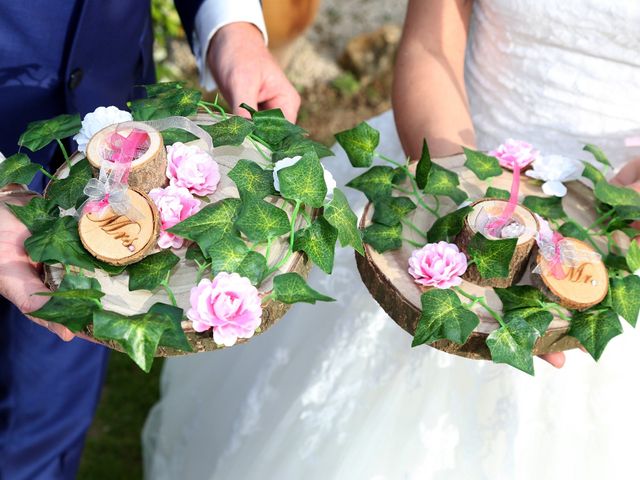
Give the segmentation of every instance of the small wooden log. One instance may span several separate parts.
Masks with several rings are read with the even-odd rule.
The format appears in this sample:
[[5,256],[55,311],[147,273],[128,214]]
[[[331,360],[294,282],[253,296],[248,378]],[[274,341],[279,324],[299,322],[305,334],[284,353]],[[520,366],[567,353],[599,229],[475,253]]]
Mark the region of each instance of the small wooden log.
[[[519,236],[515,251],[509,266],[509,275],[504,278],[482,278],[475,264],[470,264],[462,278],[477,285],[498,288],[505,288],[519,282],[527,268],[531,252],[535,244],[535,235],[538,230],[538,221],[530,210],[518,204],[512,218],[524,227],[524,232]],[[483,199],[471,205],[473,209],[466,218],[462,229],[455,242],[463,252],[467,253],[467,247],[474,235],[479,231],[489,239],[498,239],[484,230],[484,225],[482,221],[482,216],[498,217],[507,205],[507,201],[496,199]]]
[[608,293],[609,281],[607,270],[602,260],[595,261],[597,254],[591,246],[581,241],[571,238],[565,238],[562,242],[568,242],[569,247],[576,251],[578,260],[569,265],[562,266],[565,273],[564,278],[557,278],[552,274],[551,269],[546,266],[547,262],[539,252],[535,256],[532,266],[531,278],[534,285],[542,290],[548,298],[566,308],[574,310],[585,310],[603,301]]
[[87,145],[86,156],[94,171],[94,176],[97,176],[101,166],[108,136],[116,132],[124,136],[128,135],[134,128],[146,131],[150,138],[149,146],[146,152],[132,162],[128,182],[131,187],[148,194],[151,189],[165,186],[167,182],[166,172],[167,164],[166,153],[162,136],[157,130],[141,122],[134,121],[112,125],[101,130],[92,137]]
[[126,265],[137,262],[143,258],[155,247],[160,224],[158,211],[154,203],[145,193],[129,188],[127,192],[131,205],[131,215],[125,216],[117,214],[111,207],[107,207],[103,213],[82,213],[78,225],[80,238],[85,248],[94,256],[100,260],[113,265]]

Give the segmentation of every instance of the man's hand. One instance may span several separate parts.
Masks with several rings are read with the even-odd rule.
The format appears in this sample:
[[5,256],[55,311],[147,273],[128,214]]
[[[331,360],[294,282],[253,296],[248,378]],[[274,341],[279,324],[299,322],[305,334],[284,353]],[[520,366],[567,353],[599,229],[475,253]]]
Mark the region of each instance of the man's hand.
[[[24,249],[24,240],[31,235],[27,228],[18,220],[12,214],[5,205],[0,203],[0,295],[6,298],[19,308],[25,314],[36,310],[43,306],[50,298],[43,296],[35,295],[35,293],[49,291],[40,279],[38,270],[39,265],[32,263]],[[27,317],[36,323],[48,329],[57,335],[63,340],[69,341],[74,338],[73,333],[64,326],[32,317]],[[22,205],[27,204],[31,197],[25,195],[8,198],[9,203]]]
[[286,118],[295,124],[300,104],[300,97],[266,47],[261,33],[252,23],[238,22],[225,25],[214,35],[207,56],[209,67],[222,94],[232,107],[234,114],[248,116],[247,112],[238,106],[243,102],[255,108],[264,109],[281,108]]

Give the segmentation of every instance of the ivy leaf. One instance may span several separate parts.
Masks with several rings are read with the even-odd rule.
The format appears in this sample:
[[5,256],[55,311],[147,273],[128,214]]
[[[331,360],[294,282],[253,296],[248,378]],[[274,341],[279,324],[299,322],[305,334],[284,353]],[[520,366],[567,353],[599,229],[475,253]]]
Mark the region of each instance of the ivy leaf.
[[28,124],[26,131],[20,137],[18,143],[20,146],[24,146],[35,152],[45,147],[54,140],[66,138],[74,135],[79,132],[81,125],[80,115],[63,114],[51,119],[32,122]]
[[128,266],[127,269],[129,276],[128,287],[130,291],[145,289],[151,291],[157,288],[165,279],[173,267],[178,264],[179,258],[169,248],[148,256],[139,262]]
[[605,181],[600,181],[595,185],[594,193],[597,199],[606,204],[613,206],[640,206],[640,194],[634,190],[630,188],[614,186]]
[[41,230],[48,229],[59,218],[52,213],[52,210],[58,208],[42,197],[33,197],[28,204],[23,206],[7,204],[6,205],[15,216],[28,228],[31,233]]
[[528,285],[516,285],[506,288],[495,288],[494,290],[501,301],[503,306],[503,312],[520,309],[528,307],[540,307],[542,302],[546,301],[544,294],[538,289]]
[[160,340],[159,345],[176,349],[188,352],[192,352],[193,350],[187,338],[185,333],[182,329],[181,322],[185,313],[181,308],[162,303],[155,303],[149,310],[150,313],[164,314],[170,319],[173,325],[166,329]]
[[347,186],[363,192],[371,202],[382,197],[386,197],[391,195],[394,183],[395,171],[393,168],[385,166],[374,166],[359,176],[350,181]]
[[306,152],[298,162],[291,166],[282,169],[277,172],[280,185],[280,193],[284,198],[301,202],[303,204],[314,207],[322,207],[327,193],[327,188],[324,178],[324,170],[315,152]]
[[324,145],[299,134],[295,134],[287,137],[279,144],[277,149],[272,152],[272,161],[276,162],[285,158],[291,158],[297,156],[301,156],[308,152],[313,151],[320,158],[334,156],[333,151]]
[[215,203],[207,205],[194,215],[184,220],[168,230],[169,232],[196,242],[203,251],[226,235],[234,231],[234,225],[241,209],[242,204],[239,199],[231,198],[227,198]]
[[616,336],[622,333],[622,327],[618,319],[618,315],[613,310],[608,309],[604,310],[589,310],[581,312],[576,312],[573,314],[568,335],[575,337],[597,362],[609,341]]
[[177,142],[187,143],[195,140],[199,137],[191,133],[179,128],[170,128],[160,132],[163,138],[164,146],[172,145]]
[[65,326],[74,332],[82,331],[87,325],[91,324],[93,313],[101,308],[99,299],[105,294],[100,291],[100,285],[97,280],[78,274],[66,273],[57,291],[49,294],[52,298],[38,310],[30,313],[30,315],[44,320],[56,322]]
[[384,197],[375,201],[374,204],[375,208],[372,220],[377,223],[392,226],[399,224],[403,218],[416,208],[416,206],[412,200],[407,197]]
[[197,113],[198,103],[201,99],[202,94],[198,90],[187,88],[168,88],[159,92],[148,98],[134,100],[128,103],[134,120],[141,121],[164,118],[172,116],[190,116]]
[[214,276],[223,271],[229,273],[236,272],[248,253],[249,249],[243,240],[237,237],[231,235],[227,235],[207,249],[208,257],[211,258],[211,264],[212,272]]
[[249,251],[244,258],[236,270],[238,274],[249,279],[253,285],[258,285],[262,282],[266,275],[268,270],[267,260],[263,255],[255,251]]
[[[305,130],[285,119],[283,112],[279,109],[275,109],[258,111],[249,108],[255,125],[255,134],[270,145],[273,151],[286,138],[292,135],[301,134],[306,134]],[[240,105],[246,108],[245,104]]]
[[236,222],[237,227],[251,242],[261,242],[284,234],[290,231],[290,227],[289,218],[285,212],[276,206],[261,199],[249,196],[247,196],[244,201],[242,210]]
[[211,125],[201,125],[202,128],[210,134],[214,147],[225,145],[241,145],[247,136],[254,132],[255,127],[252,122],[240,116],[231,116],[226,119]]
[[595,160],[602,164],[606,166],[611,167],[611,165],[609,161],[604,153],[600,148],[596,146],[591,144],[587,144],[582,150],[589,152],[594,156]]
[[510,192],[506,190],[492,187],[488,187],[486,192],[485,194],[485,198],[491,198],[507,200],[510,198]]
[[168,330],[174,330],[179,327],[168,314],[157,310],[131,316],[127,316],[108,311],[98,310],[93,313],[94,337],[103,340],[111,340],[117,342],[130,357],[146,372],[150,371],[154,356],[161,339]]
[[498,176],[502,174],[502,169],[498,161],[495,157],[487,155],[481,152],[473,150],[463,147],[463,149],[466,159],[464,166],[468,168],[481,180],[486,180],[492,177]]
[[309,227],[300,230],[296,233],[294,241],[294,251],[304,251],[310,259],[325,272],[331,274],[334,261],[335,246],[338,236],[337,230],[326,220],[322,217],[318,217]]
[[351,246],[362,255],[364,255],[364,248],[360,231],[357,224],[359,220],[349,205],[346,197],[342,191],[336,188],[333,193],[333,199],[324,207],[324,217],[330,225],[332,225],[337,231],[339,240],[342,247]]
[[592,181],[595,186],[602,181],[606,181],[605,177],[600,170],[589,162],[584,162],[584,169],[582,173],[582,176]]
[[633,272],[640,270],[640,245],[635,241],[630,244],[626,257],[626,261],[630,271]]
[[345,151],[353,167],[363,168],[371,166],[375,151],[379,144],[380,136],[379,132],[365,122],[362,122],[354,128],[337,133],[335,137],[337,141]]
[[626,260],[623,256],[610,253],[603,260],[606,266],[610,269],[622,271],[628,271],[628,265]]
[[34,176],[40,169],[39,164],[31,162],[27,155],[21,153],[17,153],[0,162],[0,188],[12,183],[28,185],[32,181]]
[[31,259],[36,262],[41,262],[50,264],[59,262],[65,265],[74,265],[92,271],[94,270],[94,264],[87,252],[83,249],[79,238],[77,222],[72,216],[59,217],[48,229],[38,231],[24,241],[25,248]]
[[544,218],[561,219],[567,216],[562,207],[562,201],[560,197],[548,197],[526,196],[523,202],[523,205]]
[[413,347],[424,344],[429,344],[442,339],[446,339],[459,344],[464,344],[479,322],[478,316],[464,306],[455,292],[447,289],[431,289],[421,295],[422,313],[418,323],[412,344]]
[[201,249],[197,243],[194,243],[188,247],[185,255],[185,259],[194,261],[201,265],[208,263],[207,259]]
[[542,336],[544,335],[549,325],[553,319],[553,314],[541,308],[529,307],[509,311],[505,313],[503,318],[504,318],[505,323],[510,323],[514,318],[523,319],[536,331],[537,335]]
[[55,204],[65,209],[69,209],[73,207],[79,207],[83,202],[86,197],[83,192],[86,185],[93,176],[92,170],[87,160],[83,159],[72,166],[68,177],[54,181],[49,186],[46,194],[46,198]]
[[402,247],[402,234],[403,230],[402,225],[388,226],[374,223],[363,230],[363,241],[373,247],[377,252],[382,253],[389,250],[395,250]]
[[275,190],[273,184],[273,175],[272,171],[264,170],[257,163],[244,159],[240,159],[228,175],[234,182],[240,192],[247,193],[261,199],[271,194],[275,194]]
[[170,91],[183,88],[186,82],[180,81],[173,81],[171,82],[160,82],[153,84],[142,85],[147,93],[148,96],[151,97]]
[[628,206],[624,205],[622,206],[618,206],[614,207],[615,211],[615,218],[620,220],[633,221],[637,221],[640,217],[640,206]]
[[480,274],[484,278],[504,278],[509,276],[509,266],[515,250],[518,239],[514,238],[494,240],[490,240],[478,232],[474,236],[469,243],[468,250],[470,257],[474,260]]
[[566,237],[575,238],[579,240],[586,240],[587,236],[586,231],[579,228],[573,223],[568,222],[563,224],[558,230],[559,233]]
[[427,233],[427,239],[429,243],[433,243],[441,241],[451,242],[459,234],[463,227],[465,219],[472,210],[472,206],[468,206],[452,211],[452,212],[437,219]]
[[292,272],[279,275],[274,278],[273,298],[277,301],[288,304],[302,302],[314,304],[318,301],[331,302],[336,300],[324,295],[311,288],[306,282],[298,273]]
[[396,167],[395,169],[394,167],[394,173],[393,184],[395,185],[399,185],[403,183],[407,178],[407,174],[404,168],[400,167]]
[[424,139],[422,149],[421,156],[418,162],[416,169],[416,183],[419,189],[423,189],[426,187],[430,172],[432,167],[432,163],[428,146],[426,139]]
[[631,326],[635,327],[637,322],[638,316],[640,312],[640,277],[633,275],[629,275],[623,278],[615,278],[611,279],[611,287],[610,292],[613,310],[627,321]]
[[532,352],[537,336],[537,332],[525,320],[515,317],[506,325],[493,331],[487,338],[486,343],[491,353],[493,361],[497,363],[505,363],[531,375],[534,375],[534,370]]
[[468,198],[467,194],[462,190],[458,188],[459,182],[458,176],[452,171],[433,163],[431,168],[426,186],[424,190],[426,194],[437,195],[441,195],[449,197],[458,205]]

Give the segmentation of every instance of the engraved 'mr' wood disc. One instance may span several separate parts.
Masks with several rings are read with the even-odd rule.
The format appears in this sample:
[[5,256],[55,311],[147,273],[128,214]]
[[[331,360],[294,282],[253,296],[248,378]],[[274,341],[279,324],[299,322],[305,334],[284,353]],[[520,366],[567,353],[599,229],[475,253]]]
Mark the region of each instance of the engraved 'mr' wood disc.
[[129,215],[120,215],[108,206],[104,211],[95,213],[83,213],[78,223],[79,235],[84,247],[97,258],[112,265],[127,265],[140,260],[145,256],[155,247],[159,228],[159,217],[158,212],[152,200],[145,194],[130,188],[127,192],[131,207]]
[[[421,314],[421,289],[407,272],[408,260],[414,247],[404,242],[401,249],[378,254],[370,245],[365,245],[365,256],[356,255],[357,264],[363,281],[374,298],[396,323],[413,336]],[[465,344],[461,345],[445,340],[435,342],[430,346],[447,352],[472,359],[491,359],[490,353],[485,343],[488,335],[499,326],[496,321],[480,306],[476,306],[473,311],[480,317],[480,322]],[[488,186],[509,190],[513,175],[507,171],[492,179],[492,184],[480,180],[464,166],[465,158],[462,154],[434,160],[440,165],[456,172],[460,179],[460,187],[466,191],[472,200],[483,198]],[[578,181],[567,183],[568,193],[562,200],[564,209],[569,217],[584,225],[589,225],[597,218],[593,206],[595,202],[592,190]],[[580,345],[576,339],[567,335],[569,324],[556,316],[551,323],[545,335],[538,339],[533,351],[536,355],[575,348]],[[486,296],[489,306],[501,312],[501,302],[491,287],[480,286],[463,280],[462,288],[473,295]],[[412,212],[408,218],[421,230],[427,232],[436,218],[419,208]],[[521,199],[529,195],[544,196],[538,183],[528,177],[522,177],[520,188]],[[363,228],[371,224],[374,208],[370,202],[365,209],[359,225]],[[403,236],[416,242],[425,243],[423,239],[409,227],[403,226]],[[445,214],[458,207],[447,199],[442,199],[439,211]],[[531,275],[527,270],[518,284],[532,284]],[[436,207],[431,198],[426,198],[431,207]],[[407,346],[412,342],[408,336]],[[604,243],[600,238],[594,241]]]

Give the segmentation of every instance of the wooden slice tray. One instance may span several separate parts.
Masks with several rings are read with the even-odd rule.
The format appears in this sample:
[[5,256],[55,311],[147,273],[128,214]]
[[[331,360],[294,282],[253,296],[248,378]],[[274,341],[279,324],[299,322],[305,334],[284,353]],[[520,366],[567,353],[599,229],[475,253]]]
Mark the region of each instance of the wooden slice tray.
[[[403,242],[403,248],[381,254],[365,244],[365,257],[356,253],[356,261],[362,279],[372,295],[384,310],[407,332],[414,335],[421,313],[421,290],[407,271],[408,260],[414,247]],[[446,352],[473,359],[492,359],[485,342],[488,335],[499,326],[497,322],[479,305],[473,310],[480,317],[480,322],[465,344],[461,345],[445,340],[435,342],[430,346]],[[563,206],[568,216],[583,225],[590,225],[595,219],[593,192],[582,183],[575,181],[567,185],[569,192],[563,199]],[[535,355],[572,349],[579,346],[578,340],[567,335],[569,324],[556,316],[550,325],[545,335],[538,339],[533,351]],[[438,164],[459,174],[461,188],[467,192],[472,200],[481,199],[490,183],[480,180],[464,166],[465,156],[461,154],[434,160]],[[501,303],[492,288],[482,287],[463,280],[462,288],[473,295],[486,296],[489,306],[501,312]],[[423,231],[427,231],[436,219],[419,207],[408,218]],[[523,175],[520,190],[520,198],[529,195],[544,196],[539,183]],[[513,175],[506,171],[501,175],[492,179],[491,186],[509,191]],[[361,229],[370,225],[374,207],[370,202],[366,207],[360,222]],[[440,212],[447,213],[458,207],[447,199],[441,202]],[[425,242],[414,232],[405,226],[403,236],[418,242]],[[531,284],[530,273],[526,272],[519,284]],[[434,207],[433,198],[425,198],[428,204]]]
[[[87,276],[95,277],[100,282],[101,288],[105,295],[101,300],[105,309],[125,315],[132,315],[146,312],[155,302],[171,303],[163,289],[158,289],[154,292],[139,290],[131,292],[128,289],[128,276],[126,272],[116,276],[110,276],[104,272],[96,270],[95,272],[86,272]],[[239,194],[228,173],[241,158],[264,164],[264,160],[256,148],[247,140],[240,146],[223,146],[214,148],[214,158],[220,166],[221,180],[215,193],[208,197],[211,203],[230,197],[238,198]],[[189,242],[185,242],[183,247],[172,251],[180,257],[180,261],[173,271],[169,284],[175,295],[178,305],[186,312],[189,307],[189,296],[191,288],[195,286],[198,272],[194,262],[184,259]],[[279,273],[296,272],[306,278],[311,266],[302,252],[295,252],[280,271],[263,281],[259,289],[261,293],[268,293],[272,288],[273,277]],[[182,326],[193,349],[193,353],[216,350],[222,348],[213,342],[211,331],[200,333],[194,332],[191,321],[183,320]],[[288,311],[290,305],[269,300],[263,307],[261,327],[256,331],[256,335],[268,329]],[[45,266],[45,283],[54,290],[59,286],[65,272],[61,264]],[[281,240],[272,243],[270,255],[270,264],[284,257],[288,248],[288,241]],[[104,342],[93,337],[90,326],[86,333],[88,339],[122,352],[121,347],[115,342]],[[156,356],[172,356],[190,353],[159,346]],[[267,200],[279,206],[285,205],[285,209],[290,216],[293,208],[280,197],[267,197]],[[216,122],[208,115],[200,114],[191,119],[200,124],[211,124]],[[69,174],[66,163],[56,173],[56,177],[65,178]],[[77,151],[71,158],[72,163],[78,162],[85,157]],[[238,344],[245,342],[251,339],[238,339]],[[264,254],[265,249],[257,249]],[[302,218],[297,227],[301,226]]]

